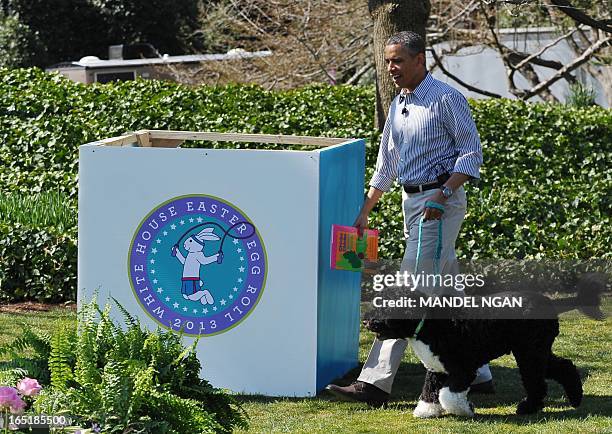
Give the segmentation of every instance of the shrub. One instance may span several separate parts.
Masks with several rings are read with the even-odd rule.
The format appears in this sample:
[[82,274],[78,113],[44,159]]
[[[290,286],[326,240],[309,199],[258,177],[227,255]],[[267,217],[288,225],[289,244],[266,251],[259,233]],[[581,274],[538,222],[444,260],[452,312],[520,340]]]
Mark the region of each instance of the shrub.
[[18,353],[26,349],[36,354],[27,359],[19,356],[6,366],[0,366],[0,379],[3,372],[16,372],[32,376],[32,372],[43,373],[39,378],[44,387],[34,404],[35,412],[39,414],[70,415],[76,423],[82,426],[97,426],[100,432],[198,433],[231,432],[235,427],[247,428],[246,415],[235,399],[199,377],[201,366],[194,351],[197,341],[188,348],[183,347],[179,334],[159,330],[152,332],[145,329],[118,304],[126,325],[124,329],[111,320],[110,305],[101,311],[94,300],[83,306],[79,313],[79,334],[74,330],[58,329],[50,336],[39,336],[31,330],[11,344],[0,349],[0,355]]
[[75,300],[76,294],[77,251],[76,236],[76,228],[72,228],[66,233],[57,233],[51,229],[30,227],[19,224],[6,224],[0,222],[0,256],[3,260],[0,264],[0,302],[31,300],[52,303]]
[[76,210],[71,206],[65,195],[58,193],[45,193],[27,196],[16,194],[0,196],[0,275],[0,301],[11,301],[34,300],[45,302],[57,302],[76,300],[77,247],[76,240]]
[[486,100],[473,105],[474,116],[480,132],[484,151],[484,164],[482,170],[482,183],[470,192],[467,217],[460,241],[460,256],[471,258],[547,258],[568,259],[610,258],[612,254],[607,247],[612,243],[612,230],[610,226],[612,213],[612,199],[607,192],[612,186],[612,177],[608,163],[612,155],[612,111],[594,107],[580,109],[561,105],[537,104],[506,100]]

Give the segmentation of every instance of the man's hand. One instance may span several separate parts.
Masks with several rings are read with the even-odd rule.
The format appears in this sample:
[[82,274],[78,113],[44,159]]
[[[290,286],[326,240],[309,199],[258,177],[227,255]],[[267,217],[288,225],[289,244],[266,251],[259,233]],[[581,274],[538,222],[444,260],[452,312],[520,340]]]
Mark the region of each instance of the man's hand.
[[368,226],[368,214],[363,214],[365,213],[361,212],[360,213],[353,224],[353,226],[357,228],[358,232],[358,236],[361,237],[363,236],[363,230],[367,228]]
[[[440,210],[433,208],[429,208],[425,207],[423,214],[423,219],[427,221],[428,220],[439,220],[443,214]],[[436,190],[438,191],[427,200],[434,202],[436,202],[444,206],[446,199],[440,190]]]
[[359,213],[353,225],[355,227],[358,229],[358,236],[361,237],[363,236],[363,230],[368,227],[368,218],[369,214],[384,192],[373,187],[370,187],[365,200]]

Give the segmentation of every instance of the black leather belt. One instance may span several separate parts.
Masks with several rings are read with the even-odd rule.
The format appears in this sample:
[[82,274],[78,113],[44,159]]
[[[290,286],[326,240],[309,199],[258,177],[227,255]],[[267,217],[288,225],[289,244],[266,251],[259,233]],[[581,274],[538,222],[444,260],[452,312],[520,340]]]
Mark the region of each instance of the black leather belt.
[[418,185],[402,185],[405,192],[410,194],[415,193],[426,191],[437,188],[440,188],[450,177],[449,173],[445,173],[439,176],[436,182],[426,184]]

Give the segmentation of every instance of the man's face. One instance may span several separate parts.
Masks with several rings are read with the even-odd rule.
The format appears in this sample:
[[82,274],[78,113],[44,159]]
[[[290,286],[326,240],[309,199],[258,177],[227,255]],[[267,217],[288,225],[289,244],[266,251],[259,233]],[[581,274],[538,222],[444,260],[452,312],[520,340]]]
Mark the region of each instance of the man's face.
[[414,90],[425,76],[426,71],[425,66],[425,57],[423,53],[413,55],[405,48],[401,45],[396,44],[392,45],[387,45],[384,50],[384,56],[388,72],[392,79],[396,87]]

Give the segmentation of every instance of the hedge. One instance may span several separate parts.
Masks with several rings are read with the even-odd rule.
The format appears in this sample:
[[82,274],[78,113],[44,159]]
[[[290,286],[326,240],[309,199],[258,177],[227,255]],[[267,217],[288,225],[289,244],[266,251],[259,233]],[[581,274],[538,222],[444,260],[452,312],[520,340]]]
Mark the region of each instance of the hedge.
[[0,269],[0,302],[30,300],[52,303],[76,300],[77,254],[76,230],[72,230],[67,233],[59,234],[49,229],[23,226],[19,224],[11,225],[0,223],[0,255],[2,262]]
[[56,302],[74,300],[75,296],[77,261],[76,213],[65,196],[57,193],[46,193],[25,196],[12,194],[0,196],[0,298],[0,302],[7,301],[35,300],[45,302]]
[[[141,81],[85,86],[36,69],[14,70],[0,69],[0,193],[30,195],[34,192],[56,191],[67,196],[67,206],[76,211],[78,148],[80,144],[141,129],[165,129],[351,137],[364,137],[367,141],[367,172],[369,178],[376,158],[378,133],[372,126],[375,91],[371,87],[314,86],[288,91],[267,91],[255,86],[189,87],[162,81]],[[532,104],[504,99],[469,101],[483,142],[484,160],[481,184],[468,186],[469,211],[458,241],[459,258],[546,258],[579,259],[612,257],[611,195],[612,177],[608,166],[612,156],[612,111],[601,108],[574,108],[562,105]],[[382,230],[381,257],[401,258],[403,247],[399,188],[385,195],[373,214],[372,225]],[[15,243],[4,231],[3,245]],[[2,265],[4,275],[15,273]],[[3,257],[3,264],[16,263]]]

